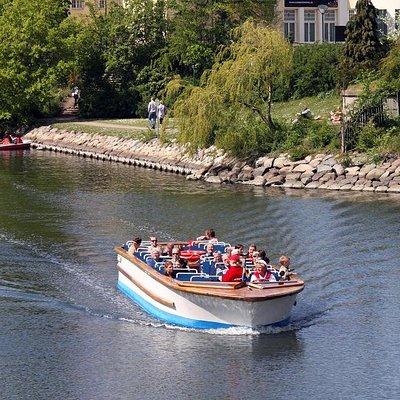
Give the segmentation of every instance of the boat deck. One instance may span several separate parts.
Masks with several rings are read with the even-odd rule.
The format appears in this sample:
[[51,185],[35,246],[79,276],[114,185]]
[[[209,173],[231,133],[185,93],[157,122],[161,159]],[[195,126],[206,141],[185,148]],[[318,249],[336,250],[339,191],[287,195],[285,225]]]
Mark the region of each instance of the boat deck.
[[[163,275],[158,271],[149,266],[137,257],[130,254],[122,247],[116,247],[115,250],[118,255],[126,259],[157,281],[170,288],[177,291],[191,293],[201,295],[219,297],[229,299],[253,302],[292,295],[299,293],[304,289],[304,281],[300,279],[297,275],[293,275],[291,280],[282,282],[263,284],[247,284],[244,282],[237,282],[227,283],[206,281],[202,282],[187,282],[179,281]],[[136,283],[133,277],[129,272],[118,267],[119,271],[124,274],[127,278]]]

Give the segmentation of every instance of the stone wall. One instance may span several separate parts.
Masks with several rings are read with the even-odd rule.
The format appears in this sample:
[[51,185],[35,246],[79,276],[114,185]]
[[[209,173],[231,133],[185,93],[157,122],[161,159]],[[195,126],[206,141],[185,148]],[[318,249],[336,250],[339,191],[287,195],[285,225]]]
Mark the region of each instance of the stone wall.
[[188,180],[204,180],[211,183],[238,183],[251,185],[306,189],[350,190],[376,192],[400,193],[400,158],[393,158],[379,164],[370,164],[364,156],[353,156],[349,167],[344,167],[334,155],[319,154],[307,157],[303,160],[293,162],[286,154],[275,157],[262,157],[250,164],[236,159],[213,147],[200,150],[195,154],[190,154],[185,147],[174,143],[162,145],[156,138],[146,143],[137,140],[120,138],[111,136],[86,134],[81,132],[69,132],[47,126],[33,129],[25,137],[32,141],[34,147],[73,154],[80,156],[124,163],[187,175]]

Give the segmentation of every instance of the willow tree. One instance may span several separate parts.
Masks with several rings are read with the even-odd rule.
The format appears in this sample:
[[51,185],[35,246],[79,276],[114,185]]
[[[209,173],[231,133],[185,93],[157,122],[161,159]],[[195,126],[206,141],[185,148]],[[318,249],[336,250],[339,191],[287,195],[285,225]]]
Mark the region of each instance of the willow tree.
[[[292,69],[292,47],[284,38],[281,33],[267,26],[257,24],[248,21],[234,31],[234,42],[219,55],[210,72],[203,76],[202,82],[199,87],[189,87],[178,100],[175,106],[175,116],[178,121],[181,140],[188,142],[197,147],[205,146],[218,142],[218,135],[230,133],[230,145],[232,145],[232,136],[237,137],[236,149],[246,140],[245,135],[252,135],[256,138],[253,141],[266,141],[260,136],[274,133],[275,127],[271,113],[271,104],[273,92],[275,87],[288,83]],[[261,122],[256,126],[250,127],[255,120]],[[241,134],[237,132],[238,128],[247,132]]]

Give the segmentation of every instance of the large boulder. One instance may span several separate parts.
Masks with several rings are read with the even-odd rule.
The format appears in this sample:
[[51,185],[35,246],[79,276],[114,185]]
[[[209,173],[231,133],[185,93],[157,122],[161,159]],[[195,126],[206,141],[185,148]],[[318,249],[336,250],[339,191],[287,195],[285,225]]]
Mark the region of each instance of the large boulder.
[[265,185],[266,186],[280,186],[284,183],[285,179],[285,178],[279,175],[272,177],[266,180]]
[[292,172],[292,171],[294,167],[295,166],[289,165],[291,166],[286,166],[279,169],[279,174],[283,176],[285,176]]
[[206,182],[211,183],[221,184],[222,182],[221,178],[218,176],[208,176],[205,180]]
[[306,173],[311,173],[315,171],[315,168],[308,164],[298,164],[293,170],[293,172],[299,172],[303,173],[308,172]]
[[366,174],[366,179],[371,180],[379,180],[381,176],[385,173],[385,169],[379,168],[375,168],[371,170]]
[[322,164],[318,165],[317,169],[317,173],[321,173],[330,172],[332,171],[332,166],[330,165],[325,164]]
[[339,175],[343,175],[345,171],[344,167],[340,164],[335,164],[332,168],[336,173],[339,177]]

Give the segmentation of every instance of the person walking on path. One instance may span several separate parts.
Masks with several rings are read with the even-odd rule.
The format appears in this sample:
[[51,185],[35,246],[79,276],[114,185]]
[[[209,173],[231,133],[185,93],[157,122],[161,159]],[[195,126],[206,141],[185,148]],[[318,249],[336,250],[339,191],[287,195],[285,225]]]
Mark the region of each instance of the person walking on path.
[[157,117],[157,104],[154,99],[154,97],[152,97],[148,105],[148,116],[149,122],[151,129],[155,129]]
[[74,99],[74,108],[76,108],[78,107],[78,103],[80,96],[80,91],[78,87],[79,86],[74,86],[72,90],[72,96]]
[[159,124],[162,125],[165,117],[166,111],[166,106],[162,103],[164,102],[160,101],[157,110],[157,115],[159,120]]

